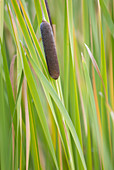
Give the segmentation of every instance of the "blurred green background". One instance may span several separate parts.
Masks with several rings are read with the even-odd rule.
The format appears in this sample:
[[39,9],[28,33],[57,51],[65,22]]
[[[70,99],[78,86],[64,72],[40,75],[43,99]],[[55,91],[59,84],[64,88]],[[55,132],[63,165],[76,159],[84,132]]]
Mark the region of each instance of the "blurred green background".
[[41,38],[40,25],[42,21],[42,9],[47,22],[49,22],[47,11],[44,0],[0,0],[0,92],[0,170],[13,169],[18,169],[22,170],[26,169],[59,169],[63,170],[70,169],[96,169],[114,169],[114,0],[47,0],[53,26],[54,30],[54,35],[60,71],[60,77],[56,80],[52,79],[49,74],[46,62],[45,55]]

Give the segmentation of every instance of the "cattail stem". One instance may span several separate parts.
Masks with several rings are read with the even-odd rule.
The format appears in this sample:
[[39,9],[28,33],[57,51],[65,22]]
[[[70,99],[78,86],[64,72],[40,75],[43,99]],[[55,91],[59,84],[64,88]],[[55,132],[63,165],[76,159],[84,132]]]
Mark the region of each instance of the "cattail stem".
[[52,31],[53,29],[53,27],[51,17],[48,5],[47,0],[45,0],[45,3],[48,15],[51,27],[52,27]]

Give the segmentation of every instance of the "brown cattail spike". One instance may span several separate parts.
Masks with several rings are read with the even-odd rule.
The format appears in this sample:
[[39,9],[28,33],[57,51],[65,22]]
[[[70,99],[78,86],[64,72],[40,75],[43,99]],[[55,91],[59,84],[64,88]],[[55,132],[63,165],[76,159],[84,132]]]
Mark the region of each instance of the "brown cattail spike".
[[45,21],[42,21],[41,25],[40,26],[41,33],[43,44],[45,55],[48,68],[50,76],[54,79],[58,79],[59,75],[59,66],[58,62],[56,49],[55,45],[54,38],[53,34],[52,29],[49,23]]

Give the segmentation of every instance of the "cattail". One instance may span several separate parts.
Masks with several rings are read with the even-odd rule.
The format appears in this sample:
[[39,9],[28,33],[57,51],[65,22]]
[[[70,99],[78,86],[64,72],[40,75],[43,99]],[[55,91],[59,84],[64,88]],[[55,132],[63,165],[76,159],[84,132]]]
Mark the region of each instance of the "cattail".
[[55,45],[54,38],[53,34],[52,29],[49,23],[43,20],[40,26],[41,33],[43,44],[45,55],[48,68],[50,76],[54,79],[58,79],[59,75],[59,66],[58,62],[56,49]]

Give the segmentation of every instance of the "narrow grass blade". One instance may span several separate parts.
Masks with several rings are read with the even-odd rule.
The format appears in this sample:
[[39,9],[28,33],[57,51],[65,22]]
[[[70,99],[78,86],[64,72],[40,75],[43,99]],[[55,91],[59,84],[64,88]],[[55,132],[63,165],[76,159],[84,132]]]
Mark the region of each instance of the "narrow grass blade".
[[34,32],[36,33],[37,32],[38,24],[37,15],[35,15],[33,26]]
[[[103,100],[101,97],[101,108],[102,120],[103,136],[103,140],[106,140],[106,143],[109,149],[110,155],[112,151],[111,150],[112,146],[111,148],[111,139],[110,132],[111,134],[110,129],[110,118],[108,112],[106,112],[105,107],[105,105]],[[108,96],[108,92],[107,81],[107,77],[106,62],[105,52],[104,41],[102,27],[101,23],[100,21],[101,36],[101,74],[104,84],[106,91],[106,95]],[[101,84],[101,91],[103,94],[103,87]],[[108,97],[107,98],[106,100],[108,101]]]
[[69,80],[68,76],[69,66],[68,68],[69,64],[69,36],[68,27],[67,12],[67,7],[66,0],[65,1],[65,9],[63,10],[65,10],[64,14],[65,12],[64,17],[64,100],[66,109],[68,110],[68,78]]
[[[70,111],[71,115],[70,116],[76,131],[80,142],[82,148],[82,143],[81,132],[80,123],[79,110],[78,106],[77,91],[76,80],[75,73],[75,69],[73,67],[72,60],[70,56],[70,74],[69,72],[70,77],[70,81],[69,85],[70,89],[70,93],[72,94],[70,97]],[[72,141],[73,152],[74,154],[74,161],[77,162],[77,169],[79,166],[79,169],[82,169],[82,167],[81,163],[80,158],[77,151],[75,149],[75,145]],[[76,167],[76,164],[75,165]]]
[[[13,93],[11,85],[10,77],[8,68],[7,61],[4,51],[2,43],[0,41],[1,45],[1,49],[3,60],[4,69],[6,82],[7,89],[8,97],[10,108],[11,113],[12,115],[14,110],[15,104],[13,94]],[[16,129],[16,117],[14,117],[14,122],[13,120],[14,126],[15,131]]]
[[81,105],[83,116],[84,125],[85,129],[85,133],[87,136],[87,124],[86,111],[85,106],[86,108],[86,103],[85,101],[87,100],[84,100],[85,92],[84,94],[85,90],[83,86],[84,81],[83,74],[82,70],[80,57],[78,43],[77,45],[77,40],[75,34],[75,30],[73,31],[74,35],[73,33],[74,41],[74,49],[75,59],[76,71],[76,75],[78,87],[79,92],[80,96]]
[[58,136],[58,146],[59,154],[58,155],[59,159],[58,157],[59,163],[59,169],[62,170],[63,169],[62,158],[62,148],[60,138],[59,132],[58,134],[57,132]]
[[5,158],[5,153],[4,148],[5,142],[4,144],[5,137],[5,133],[4,135],[5,131],[5,124],[4,120],[5,122],[4,115],[5,117],[4,102],[4,96],[3,92],[4,94],[3,81],[2,76],[3,72],[2,74],[2,69],[0,66],[0,87],[1,91],[0,96],[0,114],[1,112],[0,117],[0,132],[1,136],[0,145],[0,151],[1,149],[0,155],[1,169],[6,169]]
[[32,97],[31,97],[29,89],[28,89],[27,93],[28,91],[28,101],[29,111],[30,125],[31,139],[31,144],[32,156],[34,163],[34,168],[35,170],[39,169],[37,170],[41,169],[40,159],[39,155],[38,144],[37,135],[36,128],[36,124],[34,119],[34,115],[33,112],[34,112],[33,110]]
[[42,21],[42,14],[40,2],[39,0],[34,0],[34,1],[36,12],[37,19],[38,23],[39,28]]
[[[90,30],[89,25],[89,17],[88,13],[89,15],[88,10],[87,0],[82,0],[82,7],[83,13],[82,17],[83,21],[83,29],[84,39],[84,43],[86,43],[89,47],[90,43],[89,41],[90,37],[89,31],[90,32],[89,28]],[[86,62],[89,68],[89,56],[88,56],[87,53],[84,48],[84,56],[87,56],[86,58]]]
[[20,170],[22,170],[22,112],[20,107],[20,160],[19,164]]
[[93,84],[93,90],[95,101],[96,109],[98,122],[101,135],[102,138],[102,128],[101,123],[100,112],[98,102],[97,94],[96,87],[95,79],[94,70],[92,66],[92,70]]
[[74,66],[74,51],[73,38],[73,12],[72,8],[73,10],[72,5],[72,0],[66,0],[67,4],[67,12],[68,22],[69,36],[71,48],[72,60]]
[[23,83],[25,84],[23,85],[24,91],[24,96],[25,108],[25,112],[26,126],[26,170],[28,170],[29,164],[29,158],[30,144],[30,130],[29,115],[28,105],[27,94],[27,83],[25,77]]
[[[10,139],[9,141],[9,136],[11,140],[12,135],[10,134],[9,133],[9,123],[10,119],[9,118],[9,114],[7,114],[10,108],[9,107],[9,103],[8,105],[7,98],[6,99],[5,94],[7,97],[7,94],[5,86],[5,82],[3,78],[3,70],[1,66],[0,69],[0,90],[1,88],[0,97],[0,166],[1,170],[7,169],[9,169],[7,168],[12,169],[12,152],[11,154],[12,144]],[[7,161],[7,165],[6,163]]]
[[93,159],[92,154],[91,145],[92,147],[91,141],[91,137],[90,128],[89,121],[88,119],[88,124],[87,131],[88,129],[87,136],[87,169],[92,169],[92,157]]
[[12,88],[14,98],[15,98],[14,85],[14,67],[16,59],[16,56],[18,55],[14,55],[11,61],[10,68],[10,76]]
[[97,21],[97,16],[94,14],[96,14],[95,11],[95,5],[94,1],[88,0],[87,0],[89,13],[91,27],[92,29],[92,33],[93,37],[92,41],[93,45],[93,49],[96,49],[94,50],[93,51],[95,55],[96,53],[95,58],[98,64],[99,62],[99,58],[98,57],[100,53],[99,44],[98,30]]

